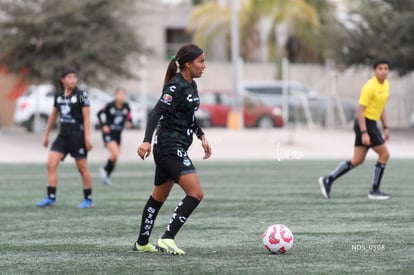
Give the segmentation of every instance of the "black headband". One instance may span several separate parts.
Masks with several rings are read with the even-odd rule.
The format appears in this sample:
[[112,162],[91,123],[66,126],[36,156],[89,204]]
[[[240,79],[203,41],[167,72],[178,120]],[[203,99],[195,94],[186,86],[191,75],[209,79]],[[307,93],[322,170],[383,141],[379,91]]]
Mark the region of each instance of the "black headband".
[[203,50],[197,47],[198,48],[194,48],[194,50],[189,52],[186,54],[176,59],[178,62],[180,66],[184,65],[185,63],[190,62],[197,58],[198,57],[203,54]]

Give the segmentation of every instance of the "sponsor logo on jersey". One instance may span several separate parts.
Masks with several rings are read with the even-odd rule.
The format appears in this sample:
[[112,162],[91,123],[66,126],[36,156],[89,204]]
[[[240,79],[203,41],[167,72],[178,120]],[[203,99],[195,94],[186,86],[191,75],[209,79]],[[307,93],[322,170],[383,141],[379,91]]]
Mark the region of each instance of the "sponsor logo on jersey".
[[114,115],[116,112],[115,108],[111,107],[113,108],[110,108],[110,114]]
[[118,124],[117,125],[122,123],[123,121],[123,116],[116,116],[114,119],[114,124]]
[[168,105],[171,105],[172,100],[173,102],[173,98],[172,96],[168,94],[164,94],[160,101]]
[[195,102],[199,101],[199,98],[197,97],[193,97],[193,95],[191,94],[189,94],[186,99],[187,99],[188,102]]
[[76,96],[72,96],[70,100],[72,104],[73,103],[76,103],[77,101],[77,97]]
[[128,114],[128,112],[127,108],[124,108],[122,111],[123,114],[126,115]]

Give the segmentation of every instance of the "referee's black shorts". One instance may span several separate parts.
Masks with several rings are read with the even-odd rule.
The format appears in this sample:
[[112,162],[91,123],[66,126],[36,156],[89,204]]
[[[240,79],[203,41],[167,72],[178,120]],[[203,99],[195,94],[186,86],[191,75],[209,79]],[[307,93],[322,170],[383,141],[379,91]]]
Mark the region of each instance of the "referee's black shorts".
[[187,152],[185,152],[180,156],[177,154],[160,154],[154,152],[154,158],[156,166],[155,174],[154,185],[158,186],[172,179],[176,183],[178,183],[180,176],[197,172],[191,160],[188,156]]
[[84,132],[82,131],[72,131],[71,133],[65,134],[59,134],[53,143],[51,147],[51,151],[62,153],[65,157],[68,153],[75,159],[87,158],[87,150],[85,145]]
[[358,119],[355,119],[354,126],[354,131],[356,135],[355,140],[355,146],[358,147],[373,147],[381,145],[385,143],[383,136],[380,130],[377,125],[376,121],[365,118],[366,122],[367,132],[370,138],[371,144],[368,146],[362,143],[362,134],[359,126]]
[[103,133],[102,138],[103,136],[103,141],[105,145],[113,141],[115,141],[120,147],[121,141],[121,132],[119,131],[112,131],[109,133]]

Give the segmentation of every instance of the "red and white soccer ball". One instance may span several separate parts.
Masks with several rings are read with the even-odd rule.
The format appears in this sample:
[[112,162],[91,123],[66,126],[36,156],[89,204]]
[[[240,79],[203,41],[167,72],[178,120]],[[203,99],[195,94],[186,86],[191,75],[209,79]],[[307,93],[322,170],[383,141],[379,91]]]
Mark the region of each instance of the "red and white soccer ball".
[[274,254],[278,254],[279,253],[283,254],[287,252],[287,251],[291,249],[294,243],[294,238],[292,233],[288,227],[282,224],[273,224],[267,228],[263,234],[263,239],[262,237],[264,247],[270,252]]

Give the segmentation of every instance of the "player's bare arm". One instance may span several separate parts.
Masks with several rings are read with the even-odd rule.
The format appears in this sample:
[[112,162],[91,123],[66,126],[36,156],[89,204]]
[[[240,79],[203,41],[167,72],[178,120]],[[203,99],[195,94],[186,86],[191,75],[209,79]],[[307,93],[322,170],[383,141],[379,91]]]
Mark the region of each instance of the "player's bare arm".
[[381,121],[384,131],[384,138],[387,142],[389,140],[390,136],[389,128],[387,126],[386,112],[385,109],[382,113],[381,117]]
[[44,136],[43,143],[44,147],[47,147],[49,143],[48,137],[51,130],[56,121],[58,115],[58,111],[57,108],[54,107],[48,119],[48,120]]
[[359,105],[357,110],[357,114],[359,126],[361,130],[362,138],[362,143],[366,145],[370,145],[370,138],[367,131],[366,122],[365,118],[364,113],[366,107],[361,105]]
[[88,107],[83,107],[82,110],[84,121],[84,136],[86,149],[89,151],[93,148],[90,137],[90,108]]

